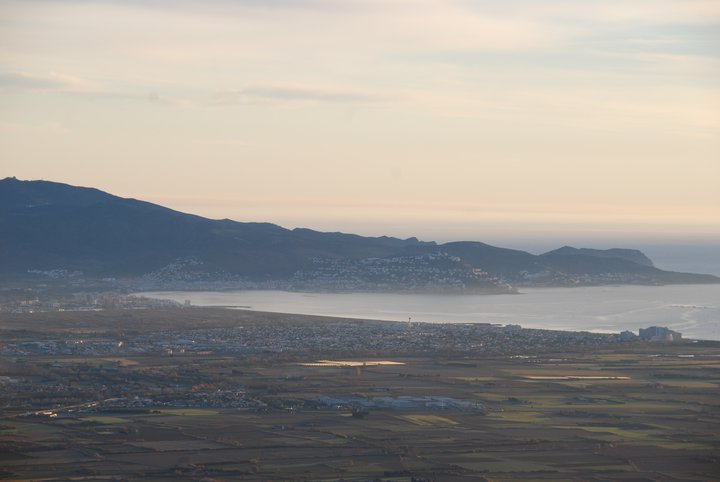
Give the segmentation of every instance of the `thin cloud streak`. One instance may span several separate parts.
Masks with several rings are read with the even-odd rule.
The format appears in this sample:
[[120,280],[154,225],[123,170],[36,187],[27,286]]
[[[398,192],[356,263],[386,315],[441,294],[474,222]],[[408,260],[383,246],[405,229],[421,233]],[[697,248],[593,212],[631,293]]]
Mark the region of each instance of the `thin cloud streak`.
[[145,101],[150,103],[186,107],[192,104],[189,100],[167,97],[153,91],[145,92],[119,91],[108,89],[97,83],[78,77],[65,74],[51,73],[46,75],[12,72],[0,72],[0,91],[5,91],[10,93],[49,94],[57,94],[97,100],[122,100]]
[[302,102],[325,103],[380,103],[393,101],[392,97],[378,94],[336,89],[289,86],[269,86],[267,87],[252,87],[236,90],[223,91],[215,94],[212,104],[217,105],[245,104],[256,103],[289,103]]
[[52,73],[45,75],[39,75],[22,72],[0,72],[0,89],[18,92],[26,91],[35,92],[83,92],[88,93],[93,92],[97,92],[98,88],[92,83],[84,79],[64,74]]

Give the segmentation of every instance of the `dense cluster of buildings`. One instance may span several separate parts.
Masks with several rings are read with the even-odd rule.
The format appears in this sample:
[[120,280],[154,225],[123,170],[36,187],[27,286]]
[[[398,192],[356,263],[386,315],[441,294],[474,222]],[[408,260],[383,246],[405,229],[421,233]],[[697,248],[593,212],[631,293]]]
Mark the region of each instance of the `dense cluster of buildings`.
[[147,274],[135,282],[135,289],[219,289],[224,288],[247,289],[320,290],[343,291],[376,291],[389,289],[395,291],[461,291],[489,291],[503,293],[516,291],[510,285],[480,269],[473,269],[456,256],[441,252],[380,258],[370,257],[357,259],[320,257],[310,258],[310,266],[298,271],[287,279],[267,280],[249,280],[239,276],[217,271],[208,272],[202,262],[192,257],[180,258],[160,269]]
[[313,267],[295,273],[289,283],[296,288],[337,290],[342,291],[396,290],[407,291],[427,290],[438,291],[474,291],[481,290],[497,292],[514,292],[513,288],[482,270],[469,268],[459,257],[440,252],[386,258],[338,259],[316,257],[311,259]]
[[406,323],[365,320],[346,320],[315,323],[250,324],[217,328],[204,328],[184,330],[169,330],[128,335],[87,334],[61,339],[54,338],[26,340],[0,341],[0,355],[20,356],[27,355],[136,355],[141,354],[178,355],[186,353],[223,353],[244,355],[321,353],[330,354],[362,355],[380,353],[400,355],[465,352],[515,354],[532,350],[558,348],[567,345],[598,346],[616,342],[617,337],[609,334],[528,329],[522,329],[517,325]]
[[671,330],[666,327],[651,326],[653,327],[643,328],[639,329],[639,336],[630,331],[624,331],[620,333],[619,338],[622,341],[629,341],[640,340],[654,342],[676,342],[682,340],[682,334],[679,332]]

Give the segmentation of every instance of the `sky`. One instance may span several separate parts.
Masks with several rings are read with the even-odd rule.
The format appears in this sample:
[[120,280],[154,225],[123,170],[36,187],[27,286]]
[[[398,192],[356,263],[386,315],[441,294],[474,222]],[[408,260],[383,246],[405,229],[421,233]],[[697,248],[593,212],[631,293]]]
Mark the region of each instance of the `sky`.
[[416,236],[428,240],[471,239],[539,251],[559,244],[717,246],[715,262],[720,272],[720,7],[717,0],[492,0],[142,0],[0,0],[0,176],[49,180],[96,187],[124,197],[136,197],[204,216],[373,235]]

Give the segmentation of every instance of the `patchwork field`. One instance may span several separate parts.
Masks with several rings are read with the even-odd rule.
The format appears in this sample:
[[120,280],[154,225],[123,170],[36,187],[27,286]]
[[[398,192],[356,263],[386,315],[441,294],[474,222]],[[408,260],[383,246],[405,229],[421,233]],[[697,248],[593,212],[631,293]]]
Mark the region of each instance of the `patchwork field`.
[[[0,416],[0,478],[13,481],[106,480],[170,480],[447,481],[720,481],[720,343],[676,344],[636,344],[605,347],[593,351],[567,349],[518,357],[514,354],[485,356],[481,353],[394,357],[388,353],[328,364],[314,364],[324,358],[322,352],[283,357],[198,354],[169,356],[125,355],[111,367],[98,357],[26,356],[19,367],[17,358],[0,357],[2,375],[13,379],[13,391],[25,382],[35,390],[34,410],[17,409],[20,398],[10,398],[10,382],[4,383]],[[100,395],[105,385],[120,386],[126,395],[103,399]],[[395,363],[372,364],[372,359]]]

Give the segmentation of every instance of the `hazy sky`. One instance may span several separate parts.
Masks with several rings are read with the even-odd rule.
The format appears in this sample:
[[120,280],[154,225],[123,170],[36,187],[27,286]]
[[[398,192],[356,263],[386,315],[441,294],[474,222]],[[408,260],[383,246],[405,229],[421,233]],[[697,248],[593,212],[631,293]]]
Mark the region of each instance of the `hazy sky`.
[[350,0],[128,0],[124,1],[0,0],[0,176],[51,180],[98,187],[118,195],[137,197],[202,215],[371,234],[417,235],[425,239],[544,240],[720,239],[720,3],[716,0],[520,0],[516,1]]

